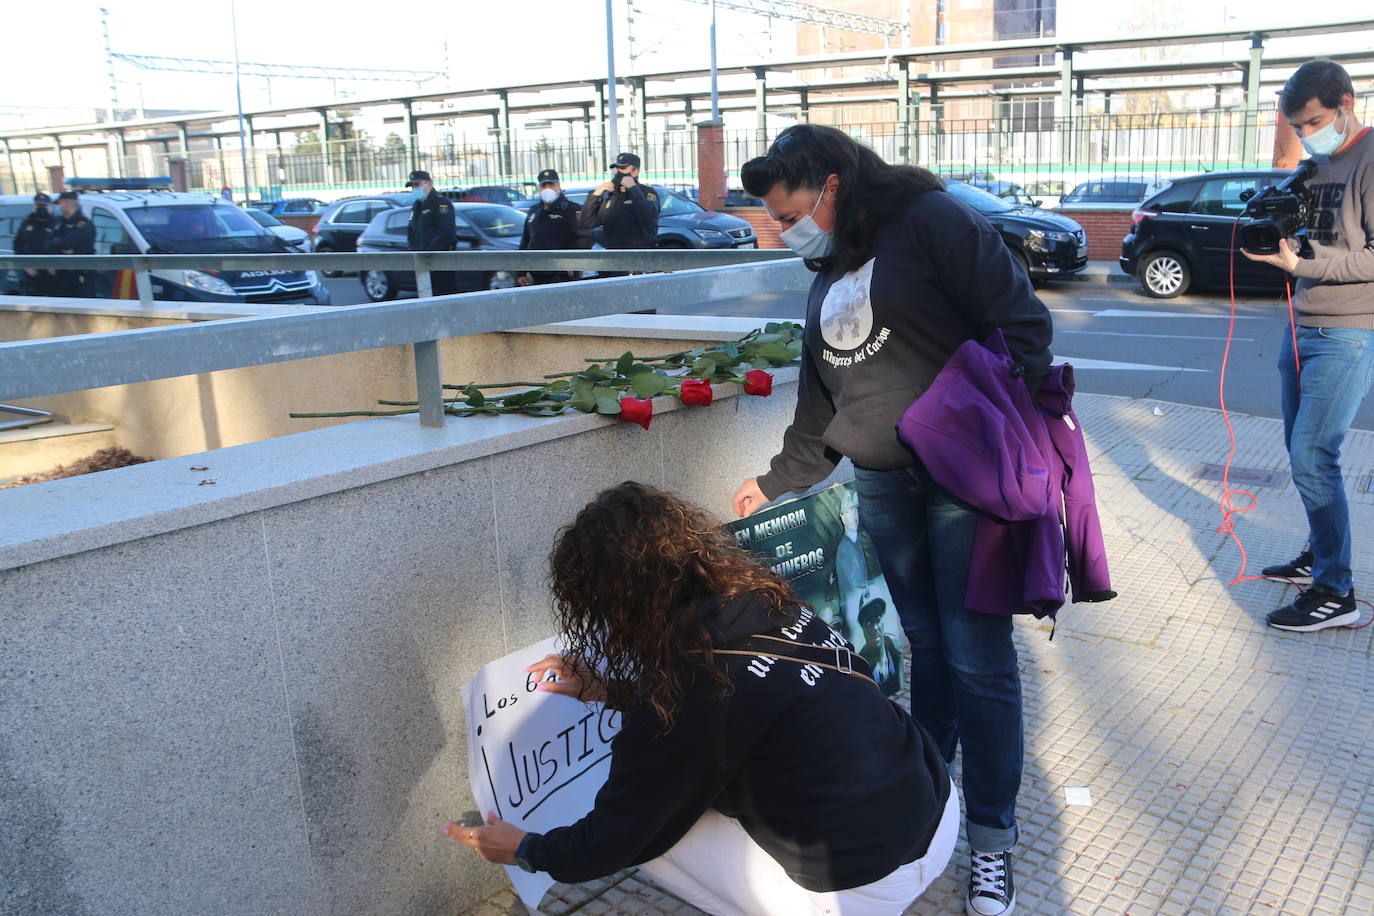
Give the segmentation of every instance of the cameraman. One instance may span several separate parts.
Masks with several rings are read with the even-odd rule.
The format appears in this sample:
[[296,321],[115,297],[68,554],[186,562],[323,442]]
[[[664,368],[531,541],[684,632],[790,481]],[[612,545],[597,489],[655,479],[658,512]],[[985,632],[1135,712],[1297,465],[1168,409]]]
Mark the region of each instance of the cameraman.
[[1287,82],[1280,95],[1280,108],[1317,166],[1308,229],[1314,257],[1301,259],[1285,239],[1276,255],[1243,254],[1248,258],[1275,265],[1295,276],[1296,350],[1287,338],[1280,348],[1279,364],[1284,431],[1293,477],[1308,516],[1309,542],[1302,554],[1288,563],[1264,568],[1262,574],[1312,584],[1293,601],[1266,616],[1269,626],[1303,632],[1353,624],[1359,617],[1353,588],[1351,527],[1339,459],[1341,444],[1374,378],[1374,138],[1354,115],[1354,89],[1348,73],[1332,60],[1318,59],[1302,65]]
[[[581,217],[583,227],[589,231],[598,226],[603,227],[602,245],[607,249],[651,249],[657,247],[659,200],[654,190],[638,183],[641,161],[636,154],[622,152],[610,166],[614,173],[611,180],[604,182],[593,191],[584,204]],[[624,276],[628,271],[599,271],[599,276]]]

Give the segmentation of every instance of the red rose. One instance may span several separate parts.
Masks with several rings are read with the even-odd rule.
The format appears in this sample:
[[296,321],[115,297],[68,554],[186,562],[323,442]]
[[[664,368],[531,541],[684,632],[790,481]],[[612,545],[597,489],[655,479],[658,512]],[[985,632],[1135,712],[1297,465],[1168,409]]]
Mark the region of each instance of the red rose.
[[648,399],[641,399],[630,397],[623,397],[620,401],[620,419],[628,422],[635,423],[648,431],[652,418],[652,401]]
[[756,369],[746,373],[745,378],[744,392],[749,395],[764,397],[771,395],[773,382],[773,375],[763,370]]
[[680,397],[681,403],[686,406],[709,406],[713,399],[713,392],[710,381],[706,379],[684,379],[681,384]]

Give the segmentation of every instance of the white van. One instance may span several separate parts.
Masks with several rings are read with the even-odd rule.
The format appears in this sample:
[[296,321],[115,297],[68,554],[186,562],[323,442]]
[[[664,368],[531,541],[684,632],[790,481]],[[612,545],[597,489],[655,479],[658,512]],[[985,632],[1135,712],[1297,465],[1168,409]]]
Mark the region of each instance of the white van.
[[[96,229],[95,254],[281,254],[292,250],[280,237],[260,225],[230,201],[204,194],[152,191],[117,191],[79,194],[80,204]],[[293,304],[330,305],[330,294],[316,270],[272,269],[230,271],[204,270],[152,270],[154,299],[169,301],[262,302]],[[0,251],[12,253],[14,235],[25,216],[32,211],[32,195],[4,195],[0,197]],[[115,275],[114,271],[97,271],[96,295],[108,297]],[[18,271],[0,271],[0,292],[17,292]]]

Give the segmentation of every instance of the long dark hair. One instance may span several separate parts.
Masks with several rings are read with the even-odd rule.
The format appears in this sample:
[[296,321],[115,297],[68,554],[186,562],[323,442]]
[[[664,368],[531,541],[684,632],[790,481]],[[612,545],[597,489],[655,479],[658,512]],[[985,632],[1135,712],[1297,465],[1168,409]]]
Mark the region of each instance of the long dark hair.
[[801,188],[820,191],[831,174],[838,175],[839,184],[835,197],[834,249],[825,260],[807,264],[813,269],[834,265],[844,272],[855,270],[870,259],[875,233],[906,208],[915,197],[928,191],[945,189],[941,178],[921,167],[888,164],[872,150],[836,128],[802,123],[786,129],[776,138],[765,155],[746,162],[739,172],[745,189],[751,196],[762,197],[780,183],[789,193]]
[[567,653],[601,668],[609,707],[624,710],[636,701],[646,703],[667,730],[675,721],[685,682],[695,666],[705,668],[723,696],[732,688],[729,678],[712,663],[712,643],[696,602],[704,597],[730,598],[748,591],[762,597],[778,612],[797,603],[789,583],[736,545],[733,537],[714,517],[666,492],[631,481],[603,491],[559,535],[551,555],[550,577],[556,613]]

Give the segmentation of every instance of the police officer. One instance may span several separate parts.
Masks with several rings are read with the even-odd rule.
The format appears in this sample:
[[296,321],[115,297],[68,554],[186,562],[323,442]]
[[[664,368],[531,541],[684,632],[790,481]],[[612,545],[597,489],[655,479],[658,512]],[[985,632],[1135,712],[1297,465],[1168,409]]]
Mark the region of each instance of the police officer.
[[[453,204],[435,191],[430,175],[426,170],[412,171],[406,185],[411,191],[414,201],[407,231],[408,247],[410,251],[449,251],[454,249],[457,238]],[[433,271],[430,275],[433,294],[437,296],[457,293],[456,274],[452,271]]]
[[[606,249],[641,249],[657,247],[659,200],[654,190],[638,183],[641,159],[633,153],[621,153],[610,166],[613,171],[612,179],[599,185],[586,200],[582,213],[582,223],[585,228],[603,227],[602,243]],[[623,276],[626,272],[600,271],[601,276]]]
[[[521,250],[561,250],[590,248],[592,244],[589,232],[581,225],[579,207],[563,195],[558,174],[555,169],[545,169],[538,174],[539,202],[530,208],[525,224],[520,246]],[[560,271],[532,271],[522,275],[516,280],[519,286],[568,281],[576,278],[577,271],[564,270]]]
[[[40,255],[48,253],[47,244],[56,225],[51,209],[51,198],[47,194],[39,192],[33,198],[34,210],[21,224],[14,238],[12,248],[16,255]],[[50,295],[54,280],[49,271],[24,268],[24,293],[31,295]]]
[[[95,228],[81,209],[78,194],[72,191],[65,191],[58,195],[58,206],[62,215],[47,242],[46,254],[94,255]],[[53,289],[50,295],[67,298],[88,297],[94,295],[94,272],[89,270],[59,270],[49,272],[53,277]]]

